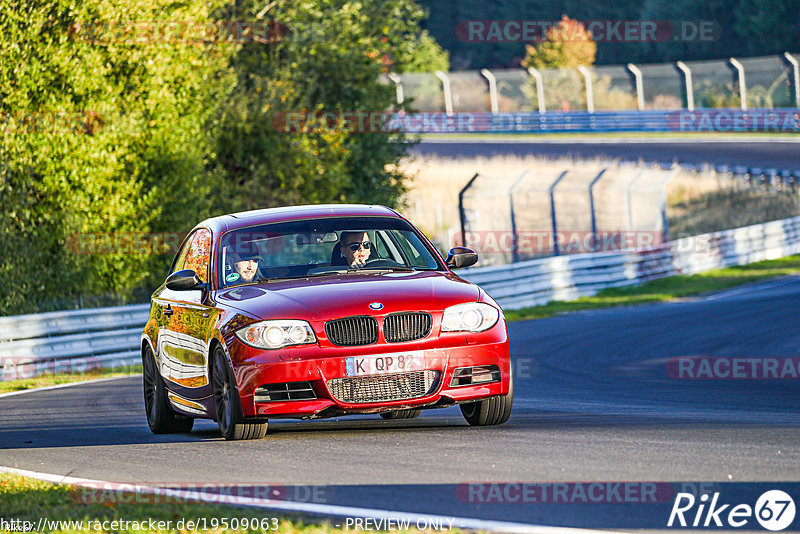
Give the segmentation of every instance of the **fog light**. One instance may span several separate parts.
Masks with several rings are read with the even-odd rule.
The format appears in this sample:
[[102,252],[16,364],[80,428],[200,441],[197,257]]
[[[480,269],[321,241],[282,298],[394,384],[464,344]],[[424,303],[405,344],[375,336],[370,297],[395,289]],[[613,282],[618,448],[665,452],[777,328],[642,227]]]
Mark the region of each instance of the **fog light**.
[[501,375],[498,365],[487,365],[485,366],[479,366],[459,368],[455,369],[451,380],[450,387],[468,386],[500,381]]

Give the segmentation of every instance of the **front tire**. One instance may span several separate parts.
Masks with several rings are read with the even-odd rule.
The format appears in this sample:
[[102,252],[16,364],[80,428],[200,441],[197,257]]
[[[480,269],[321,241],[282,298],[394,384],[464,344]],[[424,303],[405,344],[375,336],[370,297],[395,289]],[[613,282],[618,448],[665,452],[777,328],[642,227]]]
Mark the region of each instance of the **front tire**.
[[242,413],[240,400],[233,377],[223,350],[218,346],[213,354],[212,385],[216,419],[222,435],[226,440],[238,440],[261,439],[267,434],[268,422],[245,422]]
[[502,424],[508,420],[510,416],[513,404],[513,372],[510,367],[510,381],[508,394],[504,396],[496,396],[477,401],[465,403],[460,405],[461,412],[467,422],[472,426],[490,426]]
[[407,409],[403,410],[398,410],[387,412],[380,413],[381,417],[386,420],[411,419],[418,417],[422,411],[421,409]]
[[177,415],[170,406],[163,380],[158,371],[152,350],[147,346],[144,351],[142,358],[143,364],[143,379],[144,401],[149,428],[154,434],[187,433],[191,431],[194,422],[193,418]]

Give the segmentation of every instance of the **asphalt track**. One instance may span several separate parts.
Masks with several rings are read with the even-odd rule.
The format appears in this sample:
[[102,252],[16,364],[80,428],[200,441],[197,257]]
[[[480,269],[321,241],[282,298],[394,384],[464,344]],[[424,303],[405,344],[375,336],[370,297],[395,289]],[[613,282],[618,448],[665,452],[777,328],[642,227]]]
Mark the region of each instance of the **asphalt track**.
[[224,442],[212,423],[200,422],[191,434],[155,437],[147,430],[139,376],[0,398],[0,465],[60,475],[129,483],[226,483],[285,486],[286,499],[309,499],[308,485],[315,485],[319,503],[547,525],[617,528],[663,527],[670,505],[601,504],[574,501],[554,503],[479,502],[487,493],[469,494],[465,483],[633,481],[678,482],[764,482],[776,485],[800,480],[800,382],[796,380],[694,380],[670,378],[665,362],[678,356],[800,357],[800,277],[786,277],[716,294],[668,303],[570,314],[548,319],[509,325],[516,376],[516,400],[511,420],[500,427],[473,428],[466,425],[457,408],[427,411],[418,420],[385,422],[376,415],[309,422],[273,421],[269,435],[261,441]]
[[602,157],[630,161],[641,161],[657,163],[705,164],[800,170],[800,136],[779,138],[753,137],[744,140],[705,138],[651,138],[619,138],[599,139],[595,138],[535,139],[528,137],[510,138],[500,141],[451,137],[427,138],[414,147],[413,152],[424,156],[433,155],[455,158],[498,155],[535,156],[551,158],[565,157],[586,158]]

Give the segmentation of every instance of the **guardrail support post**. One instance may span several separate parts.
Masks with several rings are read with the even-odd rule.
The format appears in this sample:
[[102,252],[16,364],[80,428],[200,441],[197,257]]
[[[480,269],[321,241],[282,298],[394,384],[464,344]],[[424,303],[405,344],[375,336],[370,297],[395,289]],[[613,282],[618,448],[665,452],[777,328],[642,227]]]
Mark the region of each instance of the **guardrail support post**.
[[800,108],[800,62],[789,53],[785,51],[784,57],[789,63],[792,67],[793,75],[793,83],[795,95],[795,99],[796,107]]
[[593,252],[596,252],[598,247],[598,239],[599,237],[597,229],[596,214],[593,189],[596,184],[603,176],[607,169],[602,169],[598,175],[593,179],[589,186],[589,194],[591,217],[592,232],[594,241],[593,244]]
[[635,88],[637,96],[637,109],[642,112],[645,108],[645,102],[644,97],[643,86],[642,71],[635,65],[631,63],[627,64],[628,69],[634,77]]
[[586,97],[587,109],[588,113],[594,113],[595,109],[594,104],[594,99],[592,83],[591,76],[591,71],[583,65],[577,67],[577,70],[585,77]]
[[512,184],[509,189],[510,214],[512,235],[513,239],[513,243],[512,262],[519,262],[518,236],[514,206],[514,190],[519,182],[520,182],[529,171],[523,171]]
[[693,89],[692,76],[690,68],[682,61],[676,62],[676,66],[683,74],[685,85],[687,108],[688,111],[694,111],[694,104]]
[[450,81],[446,73],[438,70],[433,73],[441,80],[442,84],[443,93],[445,104],[445,111],[447,115],[453,115],[453,105]]
[[536,69],[530,66],[527,70],[530,75],[535,79],[537,92],[537,97],[539,112],[543,114],[546,112],[546,108],[544,94],[544,87],[543,78],[540,72]]
[[459,214],[460,218],[461,236],[462,246],[466,246],[466,217],[463,204],[463,198],[464,194],[472,185],[479,175],[479,173],[475,173],[474,175],[468,182],[460,191],[458,195]]
[[732,57],[729,60],[731,64],[737,71],[737,75],[739,86],[739,91],[741,103],[741,107],[742,111],[747,111],[747,105],[746,82],[744,66],[739,61]]
[[489,85],[490,101],[491,111],[492,115],[498,115],[499,111],[497,88],[496,78],[493,74],[489,69],[481,69],[481,73],[488,81]]
[[395,85],[396,91],[396,102],[400,107],[404,101],[404,92],[403,88],[402,79],[395,73],[388,73],[387,76]]
[[569,171],[563,171],[561,175],[553,182],[549,188],[550,204],[552,227],[552,234],[554,255],[558,256],[560,253],[557,236],[557,222],[554,195],[555,188],[562,179],[567,175]]

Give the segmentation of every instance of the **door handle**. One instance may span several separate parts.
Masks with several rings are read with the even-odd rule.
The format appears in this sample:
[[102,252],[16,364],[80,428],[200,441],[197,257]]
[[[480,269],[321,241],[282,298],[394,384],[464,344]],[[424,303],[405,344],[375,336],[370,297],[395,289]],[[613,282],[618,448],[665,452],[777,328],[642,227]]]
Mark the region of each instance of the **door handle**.
[[163,314],[167,316],[171,316],[174,312],[169,304],[168,306],[167,304],[166,308],[163,308]]

